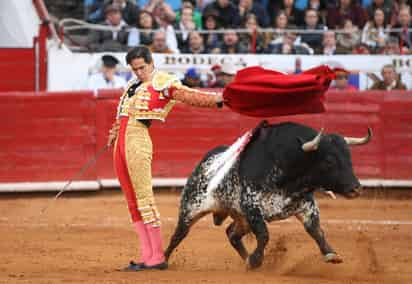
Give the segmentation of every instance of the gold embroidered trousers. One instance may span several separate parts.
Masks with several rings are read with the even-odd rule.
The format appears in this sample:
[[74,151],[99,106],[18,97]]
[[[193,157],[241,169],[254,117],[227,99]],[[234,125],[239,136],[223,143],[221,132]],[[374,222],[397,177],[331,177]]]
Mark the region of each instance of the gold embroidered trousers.
[[116,145],[115,146],[115,168],[124,194],[126,198],[130,214],[134,222],[141,220],[146,224],[151,223],[154,225],[160,225],[160,217],[156,207],[152,187],[152,176],[151,167],[153,150],[150,136],[148,128],[142,123],[124,116],[120,118],[120,127]]

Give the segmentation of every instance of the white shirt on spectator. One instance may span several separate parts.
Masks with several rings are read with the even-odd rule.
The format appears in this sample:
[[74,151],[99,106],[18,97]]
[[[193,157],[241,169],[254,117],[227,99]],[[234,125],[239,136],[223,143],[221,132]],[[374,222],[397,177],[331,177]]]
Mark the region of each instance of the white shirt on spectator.
[[366,44],[367,45],[372,47],[376,47],[380,46],[379,42],[379,38],[381,38],[384,43],[387,39],[388,35],[385,32],[385,28],[381,27],[376,28],[373,26],[368,22],[369,23],[366,23],[362,31],[362,33],[361,42]]
[[166,35],[166,43],[169,49],[173,50],[176,53],[180,53],[179,48],[178,50],[178,45],[175,31],[172,25],[168,25],[165,27],[160,28],[163,29],[165,31]]
[[126,88],[127,84],[126,80],[122,77],[117,75],[114,75],[113,81],[109,81],[105,79],[102,73],[97,73],[90,76],[88,82],[88,89],[96,90],[99,89],[111,89]]
[[138,29],[136,28],[132,28],[129,30],[128,41],[127,45],[130,47],[134,47],[140,45],[140,33]]
[[[116,26],[111,24],[110,22],[106,20],[106,24],[111,27],[118,28],[116,29],[121,29],[125,27],[127,27],[127,25],[125,21],[123,20],[122,19],[118,26],[117,24]],[[113,40],[117,40],[118,31],[112,31],[112,38]]]
[[[180,53],[179,48],[178,50],[178,45],[175,33],[175,31],[172,25],[168,25],[165,27],[161,27],[160,29],[165,31],[166,37],[166,43],[167,47],[173,51],[175,53]],[[138,29],[136,28],[132,28],[129,32],[127,45],[130,47],[134,47],[140,45],[140,33]]]

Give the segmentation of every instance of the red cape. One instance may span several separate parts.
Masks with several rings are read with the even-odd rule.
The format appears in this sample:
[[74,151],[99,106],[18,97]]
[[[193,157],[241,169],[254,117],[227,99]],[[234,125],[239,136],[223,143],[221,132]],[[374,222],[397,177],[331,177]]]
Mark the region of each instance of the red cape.
[[226,86],[223,92],[223,97],[226,105],[234,111],[249,116],[264,117],[310,113],[319,113],[325,111],[324,101],[325,99],[324,94],[328,88],[330,83],[335,77],[335,72],[325,65],[323,65],[305,71],[299,74],[285,74],[277,71],[265,69],[261,67],[250,67],[240,70],[236,75],[233,82]]

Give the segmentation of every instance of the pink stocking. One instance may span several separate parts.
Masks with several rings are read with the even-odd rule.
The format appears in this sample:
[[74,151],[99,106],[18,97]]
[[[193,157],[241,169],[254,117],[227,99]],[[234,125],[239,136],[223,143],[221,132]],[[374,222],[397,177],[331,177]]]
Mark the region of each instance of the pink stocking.
[[133,223],[134,226],[140,241],[140,251],[141,251],[140,255],[140,259],[137,263],[143,263],[147,264],[148,262],[152,257],[152,249],[151,244],[148,233],[145,226],[142,221],[138,221]]
[[152,256],[150,260],[146,263],[146,265],[151,266],[163,263],[165,262],[165,260],[162,243],[162,239],[161,235],[160,226],[155,227],[151,224],[146,224],[145,226],[147,230],[149,237],[151,245],[152,251]]

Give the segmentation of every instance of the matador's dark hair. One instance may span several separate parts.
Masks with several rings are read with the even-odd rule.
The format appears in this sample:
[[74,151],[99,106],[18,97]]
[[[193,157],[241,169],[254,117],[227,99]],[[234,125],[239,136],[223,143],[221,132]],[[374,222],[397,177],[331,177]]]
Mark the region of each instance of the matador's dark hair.
[[152,63],[153,60],[152,55],[149,49],[145,46],[138,46],[136,47],[135,47],[130,50],[129,51],[126,56],[126,60],[127,64],[130,64],[133,59],[142,58],[143,58],[145,63]]

